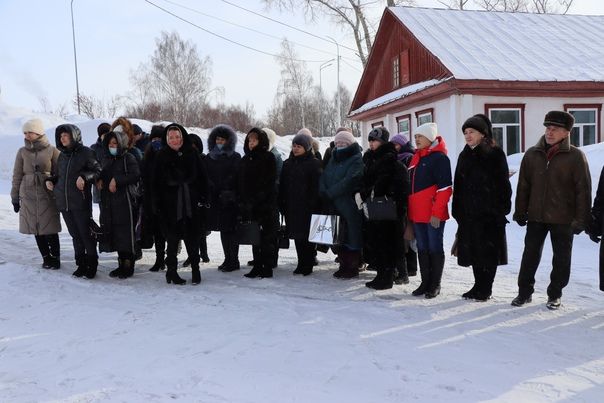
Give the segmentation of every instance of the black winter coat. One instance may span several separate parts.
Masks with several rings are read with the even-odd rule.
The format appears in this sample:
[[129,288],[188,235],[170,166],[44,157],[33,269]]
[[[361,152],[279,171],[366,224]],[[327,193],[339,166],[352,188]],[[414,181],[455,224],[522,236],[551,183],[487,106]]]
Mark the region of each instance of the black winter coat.
[[321,173],[321,161],[317,160],[311,152],[308,152],[299,157],[291,156],[284,162],[280,180],[279,201],[279,208],[285,218],[288,233],[290,238],[297,239],[308,239],[311,216],[320,209],[319,186],[319,181]]
[[188,239],[201,236],[205,232],[203,220],[208,188],[206,170],[196,149],[192,147],[187,131],[181,126],[177,124],[170,124],[165,129],[165,133],[175,127],[179,129],[183,137],[183,144],[177,152],[167,146],[165,134],[162,140],[164,147],[158,152],[155,164],[151,189],[154,213],[160,217],[161,228],[166,239]]
[[[118,132],[111,132],[104,137],[103,146],[106,151],[110,139],[115,137],[118,141],[118,155],[114,157],[108,153],[104,153],[100,178],[103,182],[103,187],[100,193],[101,200],[100,207],[100,221],[103,228],[109,231],[109,235],[105,245],[99,245],[103,252],[109,252],[114,251],[135,253],[135,229],[137,220],[135,201],[128,191],[129,185],[137,183],[140,177],[139,165],[136,157],[127,151],[128,138],[125,134]],[[109,184],[114,178],[118,189],[114,193],[109,192]]]
[[274,156],[268,149],[269,144],[267,135],[262,130],[259,135],[259,144],[252,150],[249,149],[247,136],[244,146],[245,156],[242,158],[239,169],[238,182],[238,191],[240,213],[243,220],[263,221],[277,214],[276,168],[276,161]]
[[[91,186],[96,183],[101,171],[101,167],[96,158],[94,151],[82,144],[81,132],[77,126],[70,124],[64,124],[58,126],[55,131],[55,139],[57,146],[61,153],[58,159],[58,172],[57,176],[49,178],[54,184],[53,192],[55,196],[57,208],[61,211],[78,210],[87,210],[91,211],[92,205]],[[69,147],[65,147],[61,144],[60,137],[65,131],[71,135],[71,143]],[[76,181],[78,177],[82,177],[86,181],[84,190],[80,191],[76,186]]]
[[506,157],[502,149],[497,146],[491,146],[483,142],[473,149],[466,145],[459,156],[454,178],[454,187],[452,205],[452,214],[458,223],[457,242],[457,250],[458,264],[462,266],[493,266],[507,264],[507,246],[505,228],[507,221],[505,216],[511,211],[511,197],[512,193],[509,178],[509,171]]
[[[228,127],[213,129],[208,138],[208,154],[204,161],[208,172],[209,188],[209,200],[210,208],[208,214],[207,226],[208,230],[219,231],[231,231],[235,230],[237,223],[238,205],[237,207],[238,179],[239,166],[241,161],[241,155],[234,151],[237,140],[236,134]],[[222,138],[227,140],[220,150],[216,145],[217,133]]]

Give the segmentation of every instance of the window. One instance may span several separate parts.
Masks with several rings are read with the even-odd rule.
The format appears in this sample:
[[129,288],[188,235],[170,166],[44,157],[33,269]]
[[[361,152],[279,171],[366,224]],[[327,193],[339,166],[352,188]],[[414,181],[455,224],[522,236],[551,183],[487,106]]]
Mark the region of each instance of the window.
[[599,118],[601,110],[601,105],[564,105],[565,110],[574,116],[575,120],[574,126],[571,132],[571,144],[578,146],[583,146],[597,143],[599,140],[599,134],[598,130],[599,124]]
[[375,122],[371,124],[371,127],[374,128],[379,127],[383,127],[383,121],[378,121],[380,122]]
[[411,116],[412,115],[408,114],[407,115],[403,115],[396,118],[397,124],[397,133],[403,134],[404,135],[408,137],[406,138],[410,138],[411,132]]
[[493,134],[495,142],[502,148],[507,155],[509,155],[521,152],[523,148],[523,127],[524,105],[486,105],[488,115],[492,122],[493,128]]
[[398,54],[392,61],[392,84],[393,82],[392,88],[397,89],[400,85],[400,60]]
[[434,108],[430,108],[430,109],[423,110],[416,112],[415,113],[417,121],[417,126],[419,126],[425,123],[434,122],[433,109]]

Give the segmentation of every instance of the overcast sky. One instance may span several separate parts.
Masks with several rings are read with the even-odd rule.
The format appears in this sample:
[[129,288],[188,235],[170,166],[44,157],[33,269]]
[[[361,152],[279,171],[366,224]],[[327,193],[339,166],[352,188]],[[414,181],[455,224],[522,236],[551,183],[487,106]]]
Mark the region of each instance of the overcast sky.
[[[272,103],[281,74],[275,58],[225,41],[168,14],[141,0],[73,0],[80,92],[102,98],[126,94],[130,88],[129,75],[142,62],[147,61],[155,47],[155,40],[161,31],[177,31],[183,39],[194,41],[201,56],[210,56],[213,62],[213,86],[224,88],[223,101],[228,104],[244,104],[248,102],[254,105],[257,117],[262,118]],[[0,99],[8,104],[40,110],[40,96],[46,97],[54,107],[67,102],[70,110],[74,111],[70,101],[76,93],[70,7],[71,0],[0,0],[0,91]],[[279,53],[281,39],[286,37],[293,42],[301,58],[308,60],[307,66],[318,85],[320,63],[335,57],[336,46],[326,41],[288,28],[228,4],[233,3],[323,37],[331,36],[343,45],[354,48],[352,38],[325,19],[314,23],[305,21],[303,17],[266,9],[260,0],[169,0],[150,0],[155,3],[207,30],[267,53]],[[341,47],[340,81],[354,93],[361,75],[362,66],[353,52]],[[604,0],[575,0],[571,14],[604,14]],[[322,70],[322,82],[324,91],[332,95],[336,88],[336,63]],[[268,36],[223,22],[219,19],[261,31]],[[419,1],[417,5],[436,6],[435,0]],[[376,25],[383,10],[376,6],[375,19]],[[188,10],[178,5],[189,7],[196,11]]]

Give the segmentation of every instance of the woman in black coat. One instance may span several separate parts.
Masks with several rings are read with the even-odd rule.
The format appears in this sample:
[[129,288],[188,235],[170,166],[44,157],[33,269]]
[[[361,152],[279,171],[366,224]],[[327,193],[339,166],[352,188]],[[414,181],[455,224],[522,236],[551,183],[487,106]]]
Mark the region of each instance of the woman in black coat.
[[46,184],[48,189],[54,192],[57,207],[61,213],[66,224],[70,235],[72,237],[77,268],[72,274],[77,277],[85,276],[90,279],[95,277],[98,264],[98,256],[96,248],[96,243],[91,234],[89,227],[90,220],[92,216],[92,199],[91,188],[98,178],[101,168],[94,151],[82,144],[82,136],[79,128],[72,124],[64,124],[58,126],[55,131],[55,138],[57,147],[61,152],[58,161],[58,174],[47,179]]
[[409,184],[406,169],[397,159],[397,153],[393,143],[389,143],[389,133],[383,126],[372,130],[369,134],[368,139],[370,148],[366,153],[364,158],[365,164],[362,189],[355,197],[358,206],[366,211],[364,204],[370,201],[372,197],[386,197],[396,203],[397,220],[366,220],[366,231],[367,239],[366,243],[372,266],[376,269],[377,275],[372,281],[365,283],[367,287],[379,290],[392,288],[399,251],[397,247],[396,239],[402,237],[404,232],[403,224],[406,218],[408,188]]
[[160,223],[164,236],[167,240],[166,277],[166,282],[180,285],[185,284],[185,280],[179,277],[177,273],[177,260],[178,244],[180,240],[184,241],[191,264],[193,284],[199,284],[201,280],[199,268],[199,238],[203,227],[203,210],[207,201],[207,175],[206,170],[197,152],[191,144],[187,131],[180,125],[173,123],[166,127],[163,139],[164,146],[157,156],[153,177],[152,192],[154,211],[160,218]]
[[239,212],[243,221],[256,221],[260,226],[260,245],[252,247],[254,265],[251,271],[244,275],[249,278],[269,278],[273,275],[272,266],[274,251],[277,246],[277,233],[278,221],[276,181],[276,162],[275,157],[269,150],[269,142],[267,134],[259,128],[252,128],[247,134],[244,145],[245,156],[242,158],[239,170],[238,183]]
[[110,277],[117,277],[124,279],[132,276],[134,272],[136,244],[135,228],[137,220],[137,199],[129,192],[129,186],[137,184],[140,177],[140,173],[138,161],[128,150],[128,136],[121,131],[113,131],[105,135],[103,142],[104,156],[102,160],[102,171],[97,186],[100,191],[100,218],[101,226],[108,232],[104,244],[100,244],[100,250],[104,252],[118,251],[118,268],[113,270],[109,273]]
[[315,158],[312,148],[311,138],[303,134],[298,134],[292,140],[292,155],[284,162],[280,180],[279,201],[280,210],[285,218],[288,236],[294,239],[298,261],[294,274],[310,275],[312,273],[315,255],[315,245],[308,241],[311,217],[313,213],[317,211],[319,203],[319,181],[321,173],[321,161]]
[[600,243],[599,252],[599,289],[604,292],[604,242],[601,242],[604,226],[604,168],[603,168],[600,175],[596,194],[591,211],[591,221],[586,232],[594,243]]
[[458,224],[457,241],[453,251],[457,256],[459,266],[472,266],[475,280],[474,286],[467,292],[462,295],[464,298],[485,301],[491,297],[492,286],[498,265],[507,265],[507,247],[505,229],[507,223],[506,216],[511,210],[511,189],[507,159],[502,149],[494,143],[491,123],[487,116],[479,114],[466,120],[462,127],[466,144],[459,156],[454,178],[454,188],[452,204],[452,214]]
[[213,128],[208,137],[208,153],[205,163],[208,171],[209,187],[209,200],[210,208],[208,214],[207,226],[209,231],[219,231],[224,255],[224,262],[218,266],[219,271],[228,272],[240,270],[239,253],[239,245],[237,237],[237,219],[238,211],[237,200],[238,184],[237,180],[241,156],[235,149],[237,142],[237,136],[235,132],[230,126],[221,124]]

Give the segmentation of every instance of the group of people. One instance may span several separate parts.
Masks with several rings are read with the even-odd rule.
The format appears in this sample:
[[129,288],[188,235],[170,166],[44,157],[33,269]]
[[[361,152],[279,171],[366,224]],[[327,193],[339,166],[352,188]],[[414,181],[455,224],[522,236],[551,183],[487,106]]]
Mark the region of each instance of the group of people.
[[[99,252],[117,252],[118,266],[109,276],[124,279],[132,276],[142,249],[155,248],[156,259],[150,271],[166,270],[166,283],[186,284],[177,272],[179,247],[184,242],[193,285],[201,283],[200,261],[209,262],[206,238],[211,231],[219,231],[225,260],[217,267],[222,272],[240,271],[239,248],[243,233],[255,229],[259,234],[252,248],[253,256],[247,278],[270,278],[277,266],[279,247],[283,240],[293,239],[298,259],[294,274],[309,276],[317,262],[317,253],[330,247],[309,241],[311,217],[314,213],[339,217],[339,237],[330,244],[339,265],[333,276],[342,279],[355,278],[366,267],[376,271],[376,277],[365,284],[377,291],[408,283],[419,267],[421,283],[411,294],[431,299],[439,295],[445,262],[443,239],[451,199],[451,212],[458,225],[451,253],[457,257],[459,266],[472,266],[475,284],[462,297],[480,301],[489,300],[498,265],[507,264],[506,217],[511,211],[511,190],[506,154],[495,142],[489,117],[478,114],[467,119],[461,128],[465,141],[453,176],[446,145],[435,123],[425,123],[414,130],[414,142],[401,133],[392,137],[385,127],[373,128],[368,135],[369,148],[364,152],[348,128],[341,127],[322,158],[311,132],[304,127],[293,137],[291,151],[284,161],[274,146],[276,135],[270,128],[251,128],[245,138],[242,157],[236,150],[237,135],[230,126],[219,124],[210,131],[205,155],[202,139],[178,124],[154,125],[149,136],[124,117],[98,126],[98,141],[90,148],[83,144],[80,129],[72,124],[60,124],[55,131],[56,148],[49,143],[40,119],[28,120],[23,127],[25,144],[16,155],[11,196],[15,212],[19,212],[20,232],[34,235],[46,269],[60,269],[60,212],[73,240],[77,277],[95,278]],[[569,143],[574,116],[562,111],[550,111],[544,118],[545,134],[525,154],[520,167],[513,219],[527,230],[518,280],[519,292],[511,305],[520,306],[530,303],[545,237],[550,234],[554,255],[547,307],[556,310],[569,279],[573,236],[585,230],[595,243],[601,240],[604,215],[604,186],[602,176],[594,203],[591,208],[591,179],[584,153]],[[100,206],[100,228],[92,220],[92,201]],[[600,267],[604,266],[603,246],[600,247]]]

